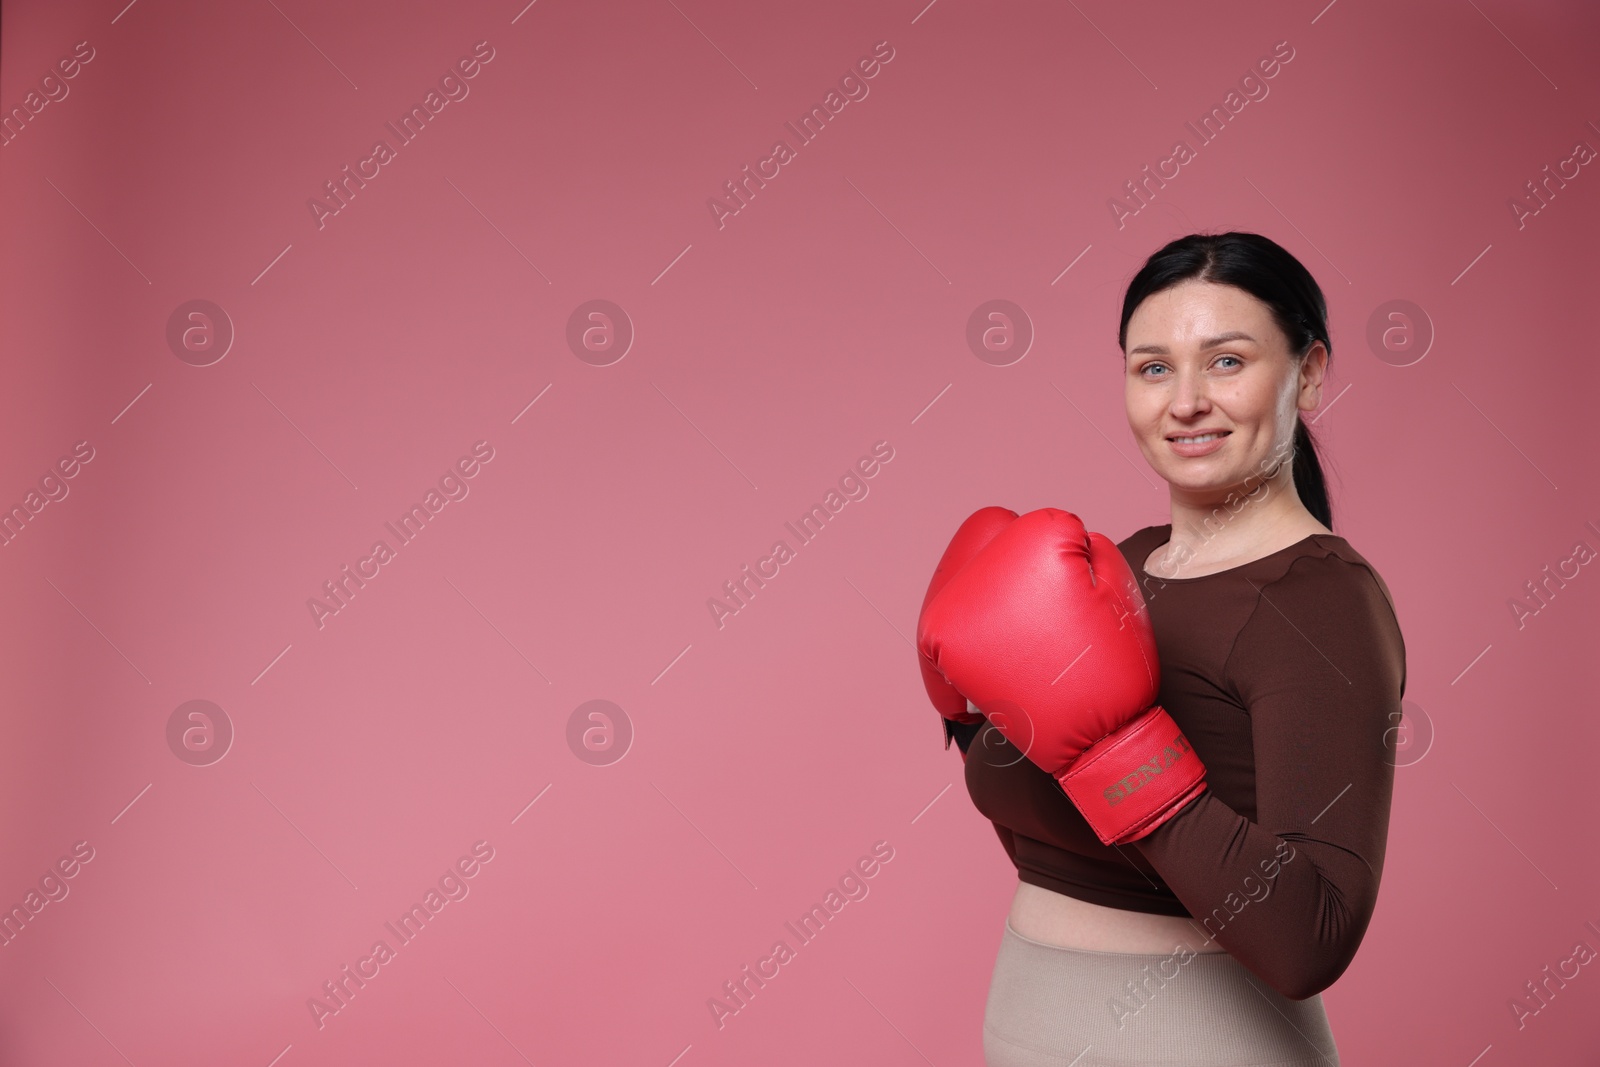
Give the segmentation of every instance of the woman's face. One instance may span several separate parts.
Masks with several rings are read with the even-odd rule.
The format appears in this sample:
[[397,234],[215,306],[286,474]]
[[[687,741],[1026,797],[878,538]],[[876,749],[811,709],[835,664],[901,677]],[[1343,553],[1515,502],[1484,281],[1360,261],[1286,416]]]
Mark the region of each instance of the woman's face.
[[[1253,478],[1252,488],[1291,452],[1298,411],[1316,410],[1327,352],[1319,341],[1300,363],[1290,357],[1287,341],[1265,304],[1240,288],[1191,280],[1147,297],[1132,314],[1126,334],[1125,397],[1128,422],[1149,465],[1175,489],[1203,497],[1222,496]],[[1223,435],[1214,443],[1186,444],[1180,439],[1213,430]]]

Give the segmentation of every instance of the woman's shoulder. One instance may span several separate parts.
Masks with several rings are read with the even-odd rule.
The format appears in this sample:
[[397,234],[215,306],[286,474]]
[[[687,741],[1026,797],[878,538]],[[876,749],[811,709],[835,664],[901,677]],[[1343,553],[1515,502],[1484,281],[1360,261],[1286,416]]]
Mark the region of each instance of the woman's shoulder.
[[1315,533],[1276,558],[1270,572],[1251,576],[1255,603],[1228,656],[1225,672],[1237,689],[1249,678],[1266,685],[1311,679],[1326,666],[1345,684],[1357,677],[1395,679],[1403,695],[1406,676],[1404,635],[1389,587],[1374,566],[1342,536]]
[[[1342,562],[1367,573],[1382,586],[1383,580],[1376,567],[1344,537],[1336,534],[1319,532],[1310,534],[1296,546],[1300,550],[1291,558],[1296,560],[1307,558],[1325,561],[1332,560]],[[1317,569],[1326,574],[1336,574],[1341,572],[1342,568],[1330,566]]]
[[1391,591],[1377,568],[1344,537],[1330,533],[1312,533],[1276,558],[1273,570],[1258,576],[1257,584],[1263,597],[1272,601],[1317,607],[1321,612],[1342,615],[1352,623],[1370,623],[1377,617],[1398,624],[1398,614]]
[[[1168,540],[1171,528],[1170,524],[1148,526],[1138,529],[1117,543],[1118,548],[1126,555],[1135,558],[1140,565],[1152,550]],[[1135,555],[1142,549],[1144,555]]]

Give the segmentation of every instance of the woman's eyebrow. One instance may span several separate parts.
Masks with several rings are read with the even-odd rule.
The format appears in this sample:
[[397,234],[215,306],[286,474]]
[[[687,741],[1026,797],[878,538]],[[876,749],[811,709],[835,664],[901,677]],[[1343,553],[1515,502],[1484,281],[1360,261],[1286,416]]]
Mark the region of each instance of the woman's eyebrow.
[[[1234,341],[1243,340],[1254,342],[1257,340],[1243,331],[1230,331],[1214,337],[1203,340],[1200,345],[1201,350],[1211,348]],[[1130,350],[1129,355],[1146,353],[1161,355],[1169,355],[1170,351],[1164,346],[1156,344],[1144,344]]]

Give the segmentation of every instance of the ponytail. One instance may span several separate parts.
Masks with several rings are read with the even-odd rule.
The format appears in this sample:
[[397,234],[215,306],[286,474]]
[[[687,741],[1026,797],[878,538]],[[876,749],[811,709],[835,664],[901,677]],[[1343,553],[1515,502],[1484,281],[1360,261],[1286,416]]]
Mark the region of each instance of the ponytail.
[[1316,519],[1331,531],[1333,523],[1323,470],[1315,449],[1314,441],[1306,424],[1303,419],[1297,419],[1294,441],[1293,479],[1300,501]]

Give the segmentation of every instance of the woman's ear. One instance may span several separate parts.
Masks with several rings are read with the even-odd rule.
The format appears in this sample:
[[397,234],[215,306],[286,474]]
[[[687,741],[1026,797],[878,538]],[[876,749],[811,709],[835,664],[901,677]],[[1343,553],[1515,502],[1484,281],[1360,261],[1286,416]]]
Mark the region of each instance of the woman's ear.
[[1322,385],[1324,381],[1328,359],[1328,353],[1325,345],[1319,340],[1314,342],[1304,358],[1300,360],[1299,376],[1300,384],[1297,406],[1303,411],[1314,411],[1320,406]]

